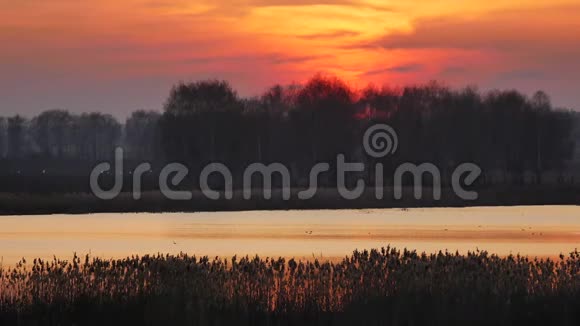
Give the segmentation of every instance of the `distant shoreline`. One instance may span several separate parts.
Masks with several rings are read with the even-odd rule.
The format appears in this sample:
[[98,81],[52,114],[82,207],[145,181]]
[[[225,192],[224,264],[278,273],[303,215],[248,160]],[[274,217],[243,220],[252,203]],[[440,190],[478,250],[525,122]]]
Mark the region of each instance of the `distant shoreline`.
[[377,200],[372,190],[365,192],[358,200],[344,200],[334,188],[321,189],[314,198],[309,200],[299,200],[294,194],[304,189],[292,189],[293,197],[289,200],[282,200],[281,190],[272,190],[272,200],[263,199],[261,191],[256,190],[251,200],[244,200],[241,191],[234,191],[233,200],[209,200],[199,191],[193,191],[193,199],[185,201],[176,201],[167,199],[158,191],[143,192],[141,200],[134,200],[131,193],[122,193],[114,200],[101,200],[89,193],[71,193],[67,194],[57,193],[48,194],[36,193],[0,193],[0,215],[80,214],[95,213],[136,213],[231,211],[268,210],[351,209],[378,208],[405,208],[501,206],[540,205],[580,205],[580,188],[572,186],[509,186],[478,189],[479,199],[472,201],[463,201],[453,195],[452,189],[442,188],[442,198],[438,201],[433,200],[430,190],[424,189],[423,199],[417,200],[413,196],[412,189],[405,189],[402,200],[393,200],[392,189],[385,187],[383,200]]

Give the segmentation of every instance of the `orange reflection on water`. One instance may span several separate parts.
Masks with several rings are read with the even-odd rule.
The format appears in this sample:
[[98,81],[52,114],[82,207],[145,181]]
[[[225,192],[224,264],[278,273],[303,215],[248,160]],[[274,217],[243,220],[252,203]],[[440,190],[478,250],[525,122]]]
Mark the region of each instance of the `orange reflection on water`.
[[190,254],[216,256],[249,255],[294,257],[304,259],[312,258],[335,259],[348,255],[354,250],[378,248],[388,245],[420,251],[433,252],[444,250],[465,252],[480,249],[503,255],[519,253],[532,256],[553,257],[572,251],[580,246],[580,208],[565,206],[546,206],[542,207],[526,207],[401,209],[290,211],[265,211],[197,213],[60,215],[32,216],[0,216],[0,256],[4,265],[14,264],[23,257],[30,258],[72,257],[73,253],[112,258],[149,254],[186,252]]

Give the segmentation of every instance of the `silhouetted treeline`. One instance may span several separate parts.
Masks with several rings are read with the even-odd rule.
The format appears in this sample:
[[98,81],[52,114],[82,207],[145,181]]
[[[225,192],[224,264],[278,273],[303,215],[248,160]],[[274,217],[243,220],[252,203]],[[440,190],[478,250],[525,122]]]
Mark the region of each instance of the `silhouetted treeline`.
[[[479,183],[523,183],[527,176],[533,183],[543,183],[542,176],[547,170],[564,176],[574,158],[575,139],[578,135],[578,115],[571,110],[553,108],[548,95],[540,91],[530,97],[512,90],[481,93],[474,88],[452,89],[436,82],[403,88],[369,87],[357,91],[339,79],[316,76],[303,85],[274,86],[258,97],[242,98],[226,81],[204,81],[177,84],[172,89],[162,111],[136,111],[122,124],[110,115],[95,113],[77,115],[63,110],[50,110],[30,119],[20,116],[0,118],[0,155],[3,167],[1,174],[6,176],[77,173],[86,176],[94,163],[112,159],[117,146],[124,148],[129,167],[140,162],[151,162],[156,168],[167,162],[181,162],[191,169],[192,184],[197,184],[195,178],[208,162],[226,163],[237,179],[248,164],[255,162],[267,163],[282,162],[290,169],[293,186],[307,186],[310,169],[317,162],[331,163],[331,172],[320,176],[324,185],[333,186],[336,179],[333,175],[337,153],[345,154],[348,161],[384,164],[386,175],[402,162],[431,162],[440,168],[445,177],[460,163],[471,162],[480,165],[484,173]],[[364,130],[376,123],[386,123],[396,130],[400,143],[397,152],[380,160],[372,159],[365,154],[362,144]],[[373,183],[372,170],[359,175]]]
[[19,115],[0,120],[1,124],[1,131],[0,153],[4,159],[32,159],[36,158],[49,159],[74,159],[92,161],[107,159],[112,155],[111,149],[119,143],[122,129],[122,125],[112,116],[98,113],[76,115],[64,110],[51,110],[44,112],[30,120]]

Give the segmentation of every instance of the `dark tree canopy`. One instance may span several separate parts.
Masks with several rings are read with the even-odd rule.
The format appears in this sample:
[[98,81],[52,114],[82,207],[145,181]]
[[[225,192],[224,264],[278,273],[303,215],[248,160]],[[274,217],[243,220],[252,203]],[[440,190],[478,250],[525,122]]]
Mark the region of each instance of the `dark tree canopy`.
[[[72,114],[64,110],[48,110],[29,120],[20,116],[0,118],[0,157],[10,160],[70,160],[94,162],[110,159],[116,146],[122,146],[131,162],[181,162],[197,172],[209,162],[223,162],[238,176],[248,164],[256,162],[268,163],[283,162],[292,172],[293,184],[306,185],[310,168],[317,162],[331,162],[331,173],[338,153],[350,159],[370,163],[383,162],[387,173],[402,162],[432,162],[447,173],[462,162],[474,162],[483,168],[485,182],[520,182],[526,173],[536,175],[536,182],[542,182],[542,175],[549,170],[562,174],[574,168],[574,151],[580,128],[578,113],[553,107],[549,96],[541,90],[529,97],[515,90],[499,90],[480,92],[474,87],[454,89],[437,82],[398,88],[370,86],[357,90],[335,77],[316,75],[304,84],[274,85],[258,97],[242,98],[226,81],[212,80],[176,84],[171,90],[162,112],[137,110],[122,125],[109,115],[98,113]],[[396,155],[377,160],[366,156],[362,147],[362,136],[367,128],[375,123],[385,123],[396,129],[400,144]],[[367,182],[373,183],[372,175],[366,175]],[[500,179],[492,178],[493,173],[501,175]],[[332,177],[323,182],[332,185]]]

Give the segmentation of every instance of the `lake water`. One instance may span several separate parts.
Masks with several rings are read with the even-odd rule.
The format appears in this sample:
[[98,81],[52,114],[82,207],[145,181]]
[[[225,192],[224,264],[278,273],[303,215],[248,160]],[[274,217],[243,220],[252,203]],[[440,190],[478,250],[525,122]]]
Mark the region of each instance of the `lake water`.
[[337,259],[348,255],[355,249],[379,248],[387,245],[429,252],[444,250],[465,252],[479,248],[502,255],[519,253],[532,256],[554,257],[580,247],[580,206],[542,206],[538,207],[500,207],[401,209],[326,210],[304,211],[268,211],[138,214],[104,214],[25,216],[0,216],[0,261],[5,266],[13,264],[22,258],[50,258],[54,255],[67,259],[75,253],[108,258],[118,258],[133,255],[186,252],[190,254],[217,256],[248,255],[296,257],[302,259],[320,258],[325,259]]

